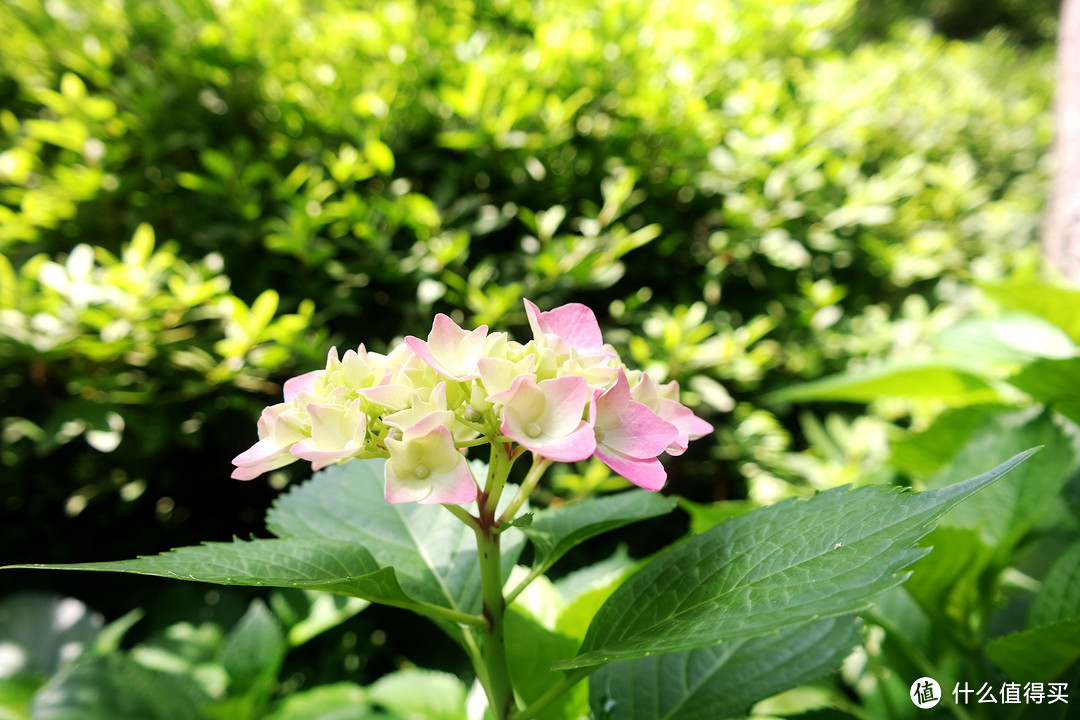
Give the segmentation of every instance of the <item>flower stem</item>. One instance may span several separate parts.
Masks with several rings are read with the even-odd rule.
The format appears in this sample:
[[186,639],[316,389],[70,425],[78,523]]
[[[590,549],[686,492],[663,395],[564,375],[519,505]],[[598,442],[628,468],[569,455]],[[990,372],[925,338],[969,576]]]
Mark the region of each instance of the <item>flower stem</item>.
[[501,562],[500,535],[495,531],[498,526],[496,517],[498,500],[512,464],[506,445],[492,444],[488,481],[478,501],[479,515],[474,531],[476,536],[480,563],[483,612],[487,624],[483,629],[481,656],[487,681],[485,687],[488,697],[490,716],[497,720],[506,720],[516,708],[507,659],[504,632],[505,600],[502,593],[503,585]]
[[515,514],[529,497],[543,474],[552,463],[552,461],[534,454],[533,462],[516,495],[513,500],[500,517],[500,521],[505,523],[513,520]]
[[453,610],[429,603],[419,601],[406,606],[418,613],[430,617],[446,620],[461,625],[483,627],[485,624],[485,618],[479,615],[474,615]]

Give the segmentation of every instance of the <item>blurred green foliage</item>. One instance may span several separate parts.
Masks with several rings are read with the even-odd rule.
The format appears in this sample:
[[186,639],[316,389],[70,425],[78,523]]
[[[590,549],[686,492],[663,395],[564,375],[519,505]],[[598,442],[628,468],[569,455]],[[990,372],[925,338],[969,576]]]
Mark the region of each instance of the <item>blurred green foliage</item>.
[[[5,416],[0,437],[0,548],[12,553],[31,524],[40,556],[4,560],[72,561],[117,556],[260,530],[258,510],[290,476],[244,485],[227,481],[228,459],[251,444],[255,416],[285,378],[321,365],[328,344],[382,346],[404,333],[425,334],[436,310],[463,322],[523,328],[522,296],[546,308],[572,299],[594,307],[609,338],[660,381],[679,380],[685,402],[719,428],[716,437],[669,465],[672,490],[699,500],[740,496],[758,486],[786,494],[810,472],[821,486],[871,467],[883,451],[872,418],[798,422],[760,409],[758,395],[893,353],[968,310],[958,284],[1033,268],[1051,132],[1052,50],[1044,41],[1051,11],[1030,15],[1034,36],[995,29],[971,41],[952,40],[890,3],[696,0],[535,3],[522,0],[352,2],[153,0],[143,3],[13,0],[0,6],[0,398]],[[810,465],[791,449],[815,433],[835,438],[834,463]],[[560,491],[603,484],[603,474],[561,477]],[[102,532],[123,522],[128,533]]]
[[[717,435],[669,465],[672,490],[695,501],[748,497],[738,504],[683,503],[696,528],[786,496],[847,482],[930,481],[966,444],[1052,422],[1015,409],[1042,402],[1056,409],[1055,428],[1077,419],[1074,301],[1068,291],[999,280],[1034,273],[1050,136],[1056,1],[696,0],[540,3],[527,0],[387,1],[7,0],[0,11],[0,562],[100,560],[261,531],[262,510],[290,475],[245,484],[228,481],[229,460],[253,441],[255,417],[284,379],[321,365],[328,345],[381,347],[402,334],[425,334],[435,311],[525,333],[522,296],[548,307],[575,300],[594,307],[609,339],[660,381],[679,380],[685,402],[717,427]],[[85,686],[117,681],[116,702],[139,702],[142,678],[170,670],[189,698],[221,701],[224,715],[290,718],[390,701],[352,683],[306,691],[242,667],[244,627],[277,646],[303,622],[281,605],[252,606],[247,625],[178,625],[130,651],[115,652],[122,626],[58,674],[56,658],[0,688],[0,701],[24,709],[49,677],[60,715]],[[932,639],[956,634],[1007,670],[1008,648],[988,648],[989,620],[1013,605],[975,606],[979,588],[1016,594],[1014,560],[1029,577],[1053,580],[1044,558],[1076,535],[1062,507],[1012,555],[958,521],[940,531],[960,537],[983,559],[953,585],[939,572],[932,596],[898,597],[877,619],[919,631],[912,644],[869,642],[867,660],[905,669],[913,647],[932,662],[955,663],[955,646]],[[113,617],[147,602],[155,589],[64,587]],[[847,370],[855,381],[824,386],[830,405],[797,413],[782,401],[785,387]],[[904,687],[849,667],[864,707],[901,706]],[[613,485],[596,462],[557,478],[558,494]],[[1000,317],[979,303],[971,282],[1006,306],[1044,319]],[[665,525],[633,539],[664,544],[682,531]],[[1031,633],[1058,619],[1040,606],[1039,617],[1009,628]],[[1059,348],[1057,355],[1023,356],[1031,346]],[[867,414],[841,403],[876,398]],[[803,386],[786,400],[805,402],[816,392]],[[922,389],[921,397],[895,397],[897,387]],[[346,677],[337,667],[319,681]]]

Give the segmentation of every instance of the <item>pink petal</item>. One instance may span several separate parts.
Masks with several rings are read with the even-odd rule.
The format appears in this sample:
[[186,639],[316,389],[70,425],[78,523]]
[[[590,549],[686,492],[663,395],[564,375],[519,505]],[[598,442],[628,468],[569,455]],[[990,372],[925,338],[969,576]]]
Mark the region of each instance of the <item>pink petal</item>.
[[431,494],[432,488],[428,482],[414,480],[410,482],[399,479],[392,479],[388,474],[385,479],[384,496],[387,502],[394,504],[406,502],[422,502]]
[[673,424],[662,419],[642,403],[631,400],[619,415],[620,422],[614,427],[605,429],[599,443],[632,458],[644,460],[658,456],[679,436],[679,430]]
[[465,504],[476,500],[479,490],[463,457],[463,461],[453,472],[434,475],[428,478],[432,485],[432,493],[426,498],[418,502],[422,504],[438,503],[453,504]]
[[542,340],[544,334],[554,334],[580,353],[602,352],[603,348],[602,335],[594,314],[591,309],[581,303],[569,303],[546,312],[540,312],[538,306],[525,298],[526,312],[535,337],[538,341]]
[[588,382],[581,376],[566,376],[542,381],[536,384],[543,394],[546,403],[541,422],[545,430],[545,434],[559,436],[565,435],[578,427],[585,409],[589,394]]
[[297,443],[290,449],[290,454],[298,458],[314,463],[319,463],[328,464],[338,459],[351,456],[359,452],[360,448],[356,448],[336,450],[319,450],[312,439],[308,439]]
[[620,368],[614,385],[596,399],[596,431],[598,444],[635,459],[655,458],[680,436],[676,426],[657,415],[645,404],[632,400],[626,373]]
[[601,447],[597,447],[596,456],[614,472],[636,485],[645,489],[656,491],[661,489],[666,482],[666,472],[658,459],[637,459],[629,458],[615,452],[606,451]]
[[268,471],[279,468],[294,462],[297,458],[291,455],[288,447],[280,447],[269,438],[260,440],[247,450],[235,457],[232,462],[237,467],[231,474],[232,479],[245,480],[250,480]]
[[290,379],[285,382],[283,388],[284,400],[286,403],[290,402],[301,392],[313,392],[315,383],[319,376],[324,373],[324,370],[315,370]]
[[487,325],[482,325],[470,332],[461,328],[448,316],[440,313],[435,316],[432,329],[426,342],[410,335],[405,338],[405,344],[428,365],[441,375],[450,379],[461,380],[473,379],[479,376],[476,370],[476,362],[482,354],[484,342],[487,335]]
[[543,457],[559,462],[575,462],[587,459],[596,451],[596,443],[593,428],[582,420],[578,427],[572,432],[562,437],[520,438],[504,433],[523,447]]

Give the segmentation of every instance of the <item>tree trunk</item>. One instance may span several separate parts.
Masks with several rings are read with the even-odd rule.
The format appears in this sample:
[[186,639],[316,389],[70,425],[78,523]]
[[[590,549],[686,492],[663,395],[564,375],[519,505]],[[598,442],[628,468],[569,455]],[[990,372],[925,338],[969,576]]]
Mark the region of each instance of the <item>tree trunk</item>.
[[1055,104],[1056,131],[1054,145],[1056,168],[1044,224],[1042,241],[1044,254],[1051,265],[1067,280],[1080,285],[1080,0],[1063,0],[1058,41],[1057,93]]

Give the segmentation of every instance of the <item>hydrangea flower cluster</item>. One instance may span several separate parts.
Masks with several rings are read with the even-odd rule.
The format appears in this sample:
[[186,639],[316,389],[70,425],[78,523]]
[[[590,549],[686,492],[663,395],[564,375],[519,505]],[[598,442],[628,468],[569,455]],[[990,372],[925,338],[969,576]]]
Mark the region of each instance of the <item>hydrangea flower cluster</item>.
[[385,498],[390,502],[463,504],[476,500],[479,490],[465,459],[468,447],[502,442],[512,454],[530,450],[537,460],[575,462],[597,457],[616,473],[644,489],[659,490],[667,479],[659,454],[680,455],[691,441],[711,432],[713,427],[679,403],[677,382],[658,385],[644,372],[628,369],[610,345],[604,344],[596,317],[588,307],[574,302],[543,313],[529,300],[524,301],[534,339],[524,345],[482,326],[468,332],[444,314],[437,315],[426,341],[410,336],[386,355],[366,351],[363,345],[340,356],[331,348],[326,367],[286,381],[283,402],[264,409],[258,423],[258,442],[235,458],[233,478],[246,480],[301,459],[311,462],[314,469],[356,458],[385,457]]

